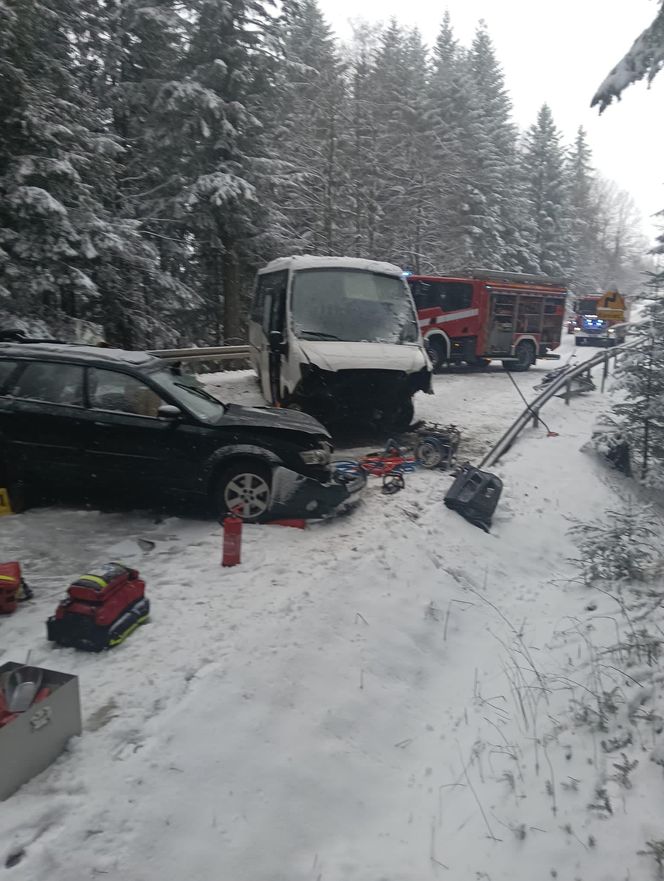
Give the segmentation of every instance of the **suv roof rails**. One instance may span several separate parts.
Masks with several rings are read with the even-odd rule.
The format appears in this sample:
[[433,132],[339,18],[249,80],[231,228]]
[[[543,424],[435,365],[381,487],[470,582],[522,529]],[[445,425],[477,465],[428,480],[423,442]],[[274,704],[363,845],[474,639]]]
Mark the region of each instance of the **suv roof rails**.
[[78,345],[69,341],[52,338],[31,337],[26,335],[22,330],[0,330],[0,342],[4,342],[32,344],[46,344],[69,345]]

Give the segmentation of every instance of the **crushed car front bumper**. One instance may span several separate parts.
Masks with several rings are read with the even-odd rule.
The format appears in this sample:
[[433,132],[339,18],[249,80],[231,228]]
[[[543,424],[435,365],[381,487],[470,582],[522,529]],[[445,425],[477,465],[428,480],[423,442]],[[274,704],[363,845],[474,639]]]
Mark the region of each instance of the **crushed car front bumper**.
[[360,471],[350,477],[332,470],[331,477],[327,483],[297,473],[280,465],[273,472],[272,491],[272,502],[269,515],[269,520],[290,519],[324,519],[340,514],[352,507],[360,501],[362,491],[366,484],[366,474]]

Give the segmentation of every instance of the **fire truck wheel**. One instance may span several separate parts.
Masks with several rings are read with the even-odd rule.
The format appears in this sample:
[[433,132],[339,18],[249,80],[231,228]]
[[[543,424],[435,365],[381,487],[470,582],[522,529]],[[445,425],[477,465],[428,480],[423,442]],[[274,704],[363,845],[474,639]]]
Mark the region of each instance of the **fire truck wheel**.
[[440,372],[445,363],[447,352],[445,344],[441,339],[435,338],[426,342],[426,347],[435,373]]
[[522,341],[516,346],[515,353],[515,357],[519,360],[515,361],[509,361],[503,362],[504,368],[509,371],[518,372],[527,371],[536,361],[534,345],[529,341]]
[[220,473],[215,484],[214,497],[217,512],[221,515],[236,511],[239,517],[246,522],[259,522],[265,518],[271,506],[270,470],[261,463],[249,459],[233,463]]

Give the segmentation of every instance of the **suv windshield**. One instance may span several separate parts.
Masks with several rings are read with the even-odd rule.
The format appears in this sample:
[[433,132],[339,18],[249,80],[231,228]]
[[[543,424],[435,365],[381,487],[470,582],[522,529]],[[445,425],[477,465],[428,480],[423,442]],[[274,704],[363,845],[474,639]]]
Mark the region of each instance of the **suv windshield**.
[[155,371],[151,376],[164,390],[168,391],[170,395],[201,420],[207,422],[216,422],[225,411],[225,405],[208,393],[198,381],[189,376],[181,376],[171,373],[168,369]]
[[304,340],[357,341],[399,343],[416,343],[418,339],[418,327],[411,298],[404,282],[397,277],[360,270],[336,269],[313,269],[295,271],[292,291],[291,306],[294,334]]

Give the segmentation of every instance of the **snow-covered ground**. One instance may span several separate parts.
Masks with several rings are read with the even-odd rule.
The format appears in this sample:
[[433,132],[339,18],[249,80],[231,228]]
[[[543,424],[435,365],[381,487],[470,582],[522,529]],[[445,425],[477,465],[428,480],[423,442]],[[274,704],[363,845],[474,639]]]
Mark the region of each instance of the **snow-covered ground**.
[[[558,437],[530,428],[495,470],[506,484],[490,535],[443,507],[450,476],[422,471],[408,476],[406,490],[388,498],[371,482],[363,505],[350,516],[303,530],[245,526],[242,566],[221,569],[219,528],[214,522],[49,509],[0,520],[0,559],[20,558],[36,599],[0,623],[0,660],[21,659],[32,648],[32,662],[79,675],[85,732],[53,766],[0,806],[0,877],[19,881],[73,881],[99,877],[137,881],[413,881],[448,878],[458,881],[621,881],[651,878],[653,862],[636,852],[661,833],[661,770],[647,760],[658,736],[653,726],[637,746],[643,757],[626,787],[612,779],[615,756],[602,749],[602,733],[569,714],[570,701],[593,705],[586,659],[590,646],[617,618],[614,600],[589,592],[580,583],[568,530],[573,519],[588,520],[621,503],[627,485],[581,449],[606,401],[598,392],[566,406],[555,399],[543,415]],[[120,558],[141,568],[154,607],[151,622],[114,651],[97,656],[49,647],[43,624],[66,585],[95,561]],[[469,436],[468,455],[475,456],[511,422],[522,406],[505,373],[493,372],[437,377],[435,397],[418,400],[418,416],[459,423]],[[597,693],[639,689],[607,665],[602,673],[593,668]],[[252,392],[246,377],[234,376],[236,401]],[[536,371],[514,377],[530,398]]]

